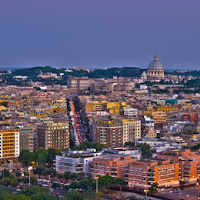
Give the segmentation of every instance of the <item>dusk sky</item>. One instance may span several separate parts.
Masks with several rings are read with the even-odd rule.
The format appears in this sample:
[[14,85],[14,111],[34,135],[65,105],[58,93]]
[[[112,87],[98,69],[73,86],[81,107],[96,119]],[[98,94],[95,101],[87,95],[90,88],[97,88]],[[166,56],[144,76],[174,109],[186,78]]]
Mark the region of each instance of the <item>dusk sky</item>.
[[165,69],[200,69],[200,0],[94,0],[0,0],[0,68],[44,66],[49,65],[53,67],[64,67],[79,66],[93,68],[115,67],[132,66],[146,68],[153,59],[155,52]]

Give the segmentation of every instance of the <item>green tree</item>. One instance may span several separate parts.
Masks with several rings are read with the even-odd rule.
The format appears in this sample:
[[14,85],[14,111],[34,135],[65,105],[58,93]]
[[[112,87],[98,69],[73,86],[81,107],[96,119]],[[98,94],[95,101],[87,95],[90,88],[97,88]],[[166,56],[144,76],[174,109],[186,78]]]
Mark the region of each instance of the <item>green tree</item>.
[[4,175],[4,179],[6,177],[10,177],[10,172],[8,170],[4,169],[1,171],[1,177],[2,179]]
[[76,190],[72,190],[68,192],[64,199],[65,200],[83,200],[83,195],[76,191]]
[[74,182],[71,182],[69,186],[66,188],[70,189],[70,188],[74,189],[78,188],[78,185],[76,181],[72,181]]
[[127,147],[134,147],[135,145],[135,143],[133,142],[125,142],[124,146]]
[[115,178],[114,180],[114,184],[118,186],[120,189],[120,193],[122,188],[122,187],[127,185],[129,183],[122,178]]
[[36,156],[38,164],[41,166],[41,165],[44,166],[47,161],[47,157],[48,153],[47,150],[43,149],[44,148],[39,148],[36,153]]
[[1,180],[1,184],[5,186],[7,186],[11,184],[11,179],[9,178],[5,178]]
[[67,170],[64,174],[64,178],[65,178],[67,182],[70,178],[69,178],[71,173],[68,171]]
[[107,175],[100,177],[98,180],[100,188],[106,189],[110,190],[110,188],[114,183],[114,178],[108,175]]
[[84,194],[84,200],[92,200],[90,199],[98,200],[102,200],[103,198],[103,197],[102,193],[98,192],[94,192],[93,190],[87,190]]
[[34,185],[37,185],[38,183],[38,179],[35,177],[31,176],[30,178],[30,182]]
[[151,146],[149,144],[145,143],[141,143],[137,145],[137,149],[138,147],[142,154],[142,156],[141,154],[142,158],[146,159],[144,158],[151,158],[152,157],[152,153]]
[[31,159],[30,161],[30,152],[27,150],[22,150],[20,154],[18,160],[19,158],[19,162],[20,162],[26,167],[28,167],[30,163]]
[[37,166],[35,170],[34,168],[34,174],[38,174],[40,179],[41,174],[42,176],[43,170],[46,168],[43,166],[38,166],[38,168]]
[[17,187],[18,186],[18,182],[17,178],[13,178],[11,181],[11,185],[10,183],[11,187]]
[[72,180],[76,180],[78,176],[77,175],[76,173],[72,173],[69,175],[69,179]]
[[47,162],[50,166],[51,168],[53,165],[53,163],[55,159],[56,155],[61,155],[61,152],[58,150],[51,148],[49,150],[48,148],[47,157]]
[[21,175],[21,173],[20,172],[16,172],[15,175],[16,177],[20,177]]
[[92,180],[87,179],[79,181],[77,187],[81,189],[88,190],[89,189],[90,190],[94,190],[95,188],[95,180],[94,179]]
[[25,196],[27,195],[21,194],[8,194],[3,196],[3,200],[30,200],[30,197]]

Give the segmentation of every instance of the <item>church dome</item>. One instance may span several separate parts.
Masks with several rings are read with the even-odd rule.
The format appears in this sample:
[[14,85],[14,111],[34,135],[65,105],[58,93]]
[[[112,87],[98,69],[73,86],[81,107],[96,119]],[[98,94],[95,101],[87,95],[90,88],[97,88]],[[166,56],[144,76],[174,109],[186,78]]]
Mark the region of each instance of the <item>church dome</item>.
[[156,54],[154,57],[154,60],[149,64],[148,69],[149,70],[163,70],[163,68],[162,64],[159,63]]
[[149,65],[147,69],[147,78],[150,80],[159,80],[164,78],[164,72],[162,64],[160,64],[158,60],[156,55],[155,54],[154,59]]

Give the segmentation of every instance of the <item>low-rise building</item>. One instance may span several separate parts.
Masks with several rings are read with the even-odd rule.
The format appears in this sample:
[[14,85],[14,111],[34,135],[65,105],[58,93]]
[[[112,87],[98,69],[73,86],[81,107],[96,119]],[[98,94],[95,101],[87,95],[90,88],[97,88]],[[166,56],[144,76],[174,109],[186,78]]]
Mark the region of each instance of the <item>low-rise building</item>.
[[135,186],[145,188],[151,187],[151,184],[156,183],[160,186],[170,186],[174,185],[178,186],[179,184],[179,163],[177,162],[175,163],[169,160],[139,160],[141,161],[136,161],[128,165],[127,174],[127,180],[129,184],[130,188],[131,187]]
[[83,150],[73,151],[71,150],[62,152],[62,156],[56,156],[56,171],[59,173],[64,173],[67,171],[74,173],[80,173],[89,174],[90,172],[90,164],[92,163],[93,159],[101,155],[103,153],[99,152],[96,152],[96,149],[86,149],[88,150]]

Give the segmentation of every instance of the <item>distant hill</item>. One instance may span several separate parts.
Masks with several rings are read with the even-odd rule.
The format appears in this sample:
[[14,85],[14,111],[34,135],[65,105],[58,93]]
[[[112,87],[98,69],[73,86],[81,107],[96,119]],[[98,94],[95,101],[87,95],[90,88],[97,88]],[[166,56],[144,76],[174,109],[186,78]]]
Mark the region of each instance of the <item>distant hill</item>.
[[37,77],[38,74],[40,74],[40,71],[44,73],[51,72],[51,73],[55,73],[59,75],[59,73],[64,73],[66,78],[66,76],[74,76],[76,77],[87,76],[90,78],[100,78],[104,77],[107,78],[111,78],[114,76],[133,77],[139,77],[144,70],[144,69],[137,68],[133,67],[113,68],[103,69],[95,69],[92,71],[88,72],[84,70],[79,70],[73,69],[73,72],[65,72],[65,70],[61,68],[62,69],[53,68],[49,66],[45,66],[47,67],[37,67],[21,69],[16,70],[12,72],[12,75],[15,76],[20,75],[24,76],[28,76],[29,78],[33,78]]

